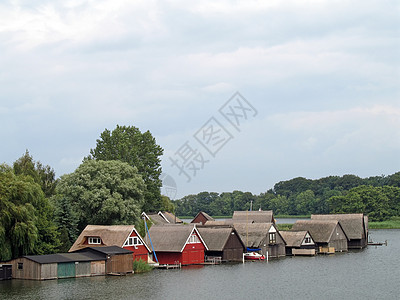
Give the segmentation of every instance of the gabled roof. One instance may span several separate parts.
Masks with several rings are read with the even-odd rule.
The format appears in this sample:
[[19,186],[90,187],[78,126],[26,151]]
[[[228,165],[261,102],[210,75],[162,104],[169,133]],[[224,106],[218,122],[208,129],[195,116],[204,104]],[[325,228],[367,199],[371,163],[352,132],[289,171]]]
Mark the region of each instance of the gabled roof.
[[271,226],[274,226],[273,223],[234,223],[234,228],[239,234],[242,240],[246,247],[253,247],[258,248],[266,238]]
[[92,261],[105,260],[105,256],[99,253],[98,254],[94,253],[57,253],[59,254],[37,255],[29,256],[25,256],[23,257],[30,260],[41,264],[56,263],[75,262],[79,262]]
[[239,235],[233,227],[229,226],[216,226],[212,227],[208,226],[198,226],[197,228],[203,239],[207,245],[208,249],[211,251],[223,251],[228,240],[232,234],[236,234],[241,244],[245,249],[245,246]]
[[159,212],[159,214],[162,214],[165,219],[169,221],[168,222],[172,224],[178,223],[182,223],[184,222],[173,214],[169,212],[165,211],[162,212]]
[[147,215],[144,211],[141,216],[152,222],[155,225],[172,224],[179,223],[183,223],[183,221],[181,220],[173,214],[165,211],[163,212],[159,211],[158,213],[147,213]]
[[200,211],[194,218],[191,223],[193,223],[193,222],[199,215],[203,215],[206,220],[209,221],[215,221],[215,219],[210,216],[206,213],[202,211]]
[[328,243],[331,239],[333,233],[336,227],[338,226],[343,230],[339,222],[335,220],[325,220],[327,221],[319,220],[299,220],[292,226],[292,231],[309,231],[310,234],[315,242],[320,243]]
[[[122,247],[127,239],[134,230],[140,239],[141,238],[136,230],[134,225],[87,225],[85,229],[81,233],[75,242],[70,249],[69,252],[72,252],[89,246],[85,244],[87,237],[101,237],[102,244],[97,246],[95,245],[90,245],[90,247],[107,246],[115,246]],[[142,241],[146,248],[150,251],[148,247],[142,239]]]
[[335,220],[339,221],[348,238],[351,239],[360,239],[365,238],[366,234],[367,228],[364,222],[364,214],[331,214],[319,215],[315,214],[310,216],[312,220]]
[[168,223],[168,221],[160,215],[157,213],[149,213],[147,215],[149,219],[147,219],[155,225],[169,224]]
[[309,231],[280,231],[281,236],[282,236],[285,241],[287,246],[290,247],[300,247],[302,244],[308,232]]
[[268,211],[234,211],[232,218],[234,224],[235,223],[243,222],[250,223],[275,223],[275,222],[272,209]]
[[196,232],[204,246],[208,249],[206,244],[194,224],[180,225],[170,224],[172,225],[154,225],[150,228],[149,233],[155,251],[164,252],[182,252],[190,237],[192,232]]

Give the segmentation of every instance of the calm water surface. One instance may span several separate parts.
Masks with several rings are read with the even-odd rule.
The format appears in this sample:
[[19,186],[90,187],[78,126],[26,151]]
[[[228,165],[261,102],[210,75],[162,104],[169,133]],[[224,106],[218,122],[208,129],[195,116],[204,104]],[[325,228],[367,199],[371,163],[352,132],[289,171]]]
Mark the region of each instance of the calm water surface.
[[376,299],[399,299],[400,289],[400,230],[371,230],[370,235],[374,241],[388,240],[388,246],[375,247],[371,246],[364,250],[328,256],[304,257],[288,257],[268,262],[251,262],[243,264],[237,264],[184,268],[180,270],[155,270],[149,273],[118,277],[100,277],[54,280],[41,282],[17,280],[0,282],[0,299],[189,299]]

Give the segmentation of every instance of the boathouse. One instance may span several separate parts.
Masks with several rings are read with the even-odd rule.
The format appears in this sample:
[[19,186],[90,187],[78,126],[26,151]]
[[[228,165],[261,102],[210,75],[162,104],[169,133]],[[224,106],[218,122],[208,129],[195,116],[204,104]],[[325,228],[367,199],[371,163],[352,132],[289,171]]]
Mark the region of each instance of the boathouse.
[[12,260],[9,264],[12,264],[12,278],[17,279],[44,280],[61,278],[80,277],[100,275],[105,275],[105,267],[106,259],[104,255],[93,253],[62,253],[58,254],[26,256]]
[[132,251],[116,246],[106,246],[104,247],[88,247],[75,251],[75,253],[88,254],[98,254],[102,255],[105,259],[105,274],[124,274],[133,272],[133,258]]
[[247,248],[254,249],[260,249],[260,253],[266,256],[268,251],[268,257],[276,258],[280,257],[285,256],[285,242],[280,233],[276,228],[275,224],[271,223],[234,223],[234,227],[239,234],[243,242]]
[[331,220],[299,220],[292,226],[292,231],[308,231],[312,237],[318,248],[318,253],[330,253],[346,251],[348,250],[348,239],[339,221]]
[[286,243],[286,255],[290,256],[291,255],[316,255],[316,246],[314,241],[308,231],[280,231],[281,236],[282,236]]
[[152,226],[149,231],[149,237],[146,235],[146,239],[151,239],[158,261],[160,265],[175,265],[179,264],[183,265],[200,264],[204,263],[204,259],[205,251],[209,249],[201,236],[195,224],[179,225],[172,224],[170,225]]
[[215,221],[215,219],[210,216],[206,213],[202,211],[200,211],[191,222],[192,223],[204,225],[208,221]]
[[234,211],[232,218],[232,223],[244,223],[242,222],[249,223],[271,223],[275,224],[275,221],[272,210],[267,210],[269,211]]
[[143,260],[147,262],[151,255],[150,249],[139,234],[134,225],[87,225],[85,229],[81,233],[75,242],[69,250],[69,252],[73,252],[88,247],[117,246],[132,251],[133,259],[136,260]]
[[310,216],[312,220],[335,220],[339,221],[343,229],[349,240],[348,243],[348,249],[361,249],[367,246],[368,242],[368,217],[363,214],[331,214],[319,215],[315,214]]
[[243,261],[243,254],[245,250],[245,246],[239,235],[233,227],[234,226],[197,226],[197,228],[208,248],[205,252],[206,258],[216,257],[221,259],[222,261],[226,262]]

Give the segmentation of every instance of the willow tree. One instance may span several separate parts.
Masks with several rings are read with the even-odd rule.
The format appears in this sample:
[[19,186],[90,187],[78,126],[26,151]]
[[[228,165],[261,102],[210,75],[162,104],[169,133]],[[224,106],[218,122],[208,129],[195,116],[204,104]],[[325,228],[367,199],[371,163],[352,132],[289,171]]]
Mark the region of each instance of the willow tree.
[[105,160],[117,160],[128,163],[131,166],[137,168],[138,172],[142,177],[145,183],[146,188],[144,196],[145,200],[142,209],[146,211],[153,211],[162,209],[162,202],[160,189],[162,185],[160,178],[161,172],[161,157],[163,153],[162,147],[157,144],[155,139],[149,131],[142,133],[138,128],[131,126],[118,126],[112,131],[107,129],[102,132],[98,140],[95,148],[90,150],[90,154],[86,159]]
[[88,224],[106,225],[129,224],[136,224],[140,219],[141,208],[143,204],[145,187],[142,177],[138,173],[137,169],[124,162],[118,161],[86,160],[72,173],[62,176],[57,186],[56,190],[58,199],[64,199],[70,203],[74,212],[78,219],[78,229],[81,230]]
[[16,175],[11,168],[3,165],[0,169],[0,260],[6,260],[23,255],[34,254],[46,254],[55,252],[59,244],[58,235],[55,224],[53,222],[53,209],[44,194],[39,184],[35,183],[31,176],[21,175]]

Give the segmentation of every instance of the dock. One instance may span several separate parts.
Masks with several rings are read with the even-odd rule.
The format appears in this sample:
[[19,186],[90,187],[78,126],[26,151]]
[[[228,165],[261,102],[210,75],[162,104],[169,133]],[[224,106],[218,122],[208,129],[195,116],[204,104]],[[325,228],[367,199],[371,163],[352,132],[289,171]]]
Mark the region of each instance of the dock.
[[381,246],[385,245],[386,246],[388,245],[388,241],[386,239],[385,242],[376,242],[370,241],[369,240],[368,245],[375,246]]
[[180,262],[179,264],[159,264],[157,267],[157,268],[162,269],[181,269],[182,266]]

